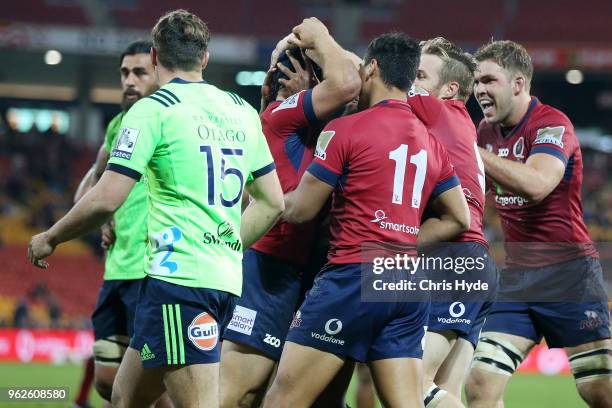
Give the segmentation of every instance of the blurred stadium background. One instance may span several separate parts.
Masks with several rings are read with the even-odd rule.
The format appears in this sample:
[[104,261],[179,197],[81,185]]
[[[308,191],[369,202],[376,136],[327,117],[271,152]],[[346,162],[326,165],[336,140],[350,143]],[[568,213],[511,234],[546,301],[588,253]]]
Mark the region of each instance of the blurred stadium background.
[[[221,0],[20,0],[3,4],[0,10],[0,328],[0,386],[69,386],[74,397],[82,368],[79,362],[89,355],[92,342],[89,319],[102,277],[103,263],[97,235],[63,245],[50,260],[50,270],[36,270],[26,263],[26,247],[31,235],[48,227],[69,209],[77,183],[91,165],[108,121],[120,110],[118,55],[131,40],[147,38],[151,27],[163,12],[179,7],[191,10],[208,22],[212,32],[211,61],[205,73],[205,80],[239,94],[258,107],[260,86],[274,45],[305,16],[316,16],[327,24],[335,38],[344,46],[360,54],[373,36],[397,28],[419,39],[442,35],[471,51],[491,38],[507,38],[523,43],[531,53],[536,71],[532,92],[545,102],[565,111],[576,126],[585,159],[583,198],[588,226],[594,241],[612,242],[612,78],[612,3],[608,0],[468,0],[464,1],[446,0]],[[523,364],[522,374],[513,379],[505,404],[510,408],[581,407],[563,351],[542,348]],[[500,258],[498,221],[490,207],[487,216],[487,234]],[[482,117],[473,99],[468,106],[476,122]],[[609,274],[611,250],[601,251]],[[93,406],[102,404],[92,391]]]

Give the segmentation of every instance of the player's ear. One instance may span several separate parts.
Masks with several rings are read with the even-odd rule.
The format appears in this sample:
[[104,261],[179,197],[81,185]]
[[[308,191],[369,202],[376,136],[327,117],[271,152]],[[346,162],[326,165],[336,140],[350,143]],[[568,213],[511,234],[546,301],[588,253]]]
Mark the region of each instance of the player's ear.
[[452,99],[456,97],[459,90],[459,85],[458,83],[453,81],[448,83],[444,85],[442,92],[441,99]]
[[202,70],[204,70],[207,66],[209,59],[209,53],[207,50],[203,56],[202,61]]
[[379,69],[377,60],[373,58],[369,62],[365,67],[365,80],[371,79],[378,71],[378,69]]
[[151,47],[150,52],[151,62],[154,68],[157,67],[158,63],[157,62],[157,51],[155,47]]
[[520,74],[518,74],[515,78],[513,82],[513,90],[515,95],[517,95],[526,89],[526,82],[525,77]]

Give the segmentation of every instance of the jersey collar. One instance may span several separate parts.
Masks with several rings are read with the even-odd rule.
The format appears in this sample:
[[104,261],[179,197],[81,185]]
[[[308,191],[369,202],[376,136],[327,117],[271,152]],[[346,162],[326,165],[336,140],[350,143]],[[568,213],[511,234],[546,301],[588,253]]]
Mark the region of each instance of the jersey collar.
[[204,80],[200,81],[188,81],[178,77],[174,78],[168,83],[171,83],[182,84],[201,83],[205,84],[208,83]]
[[408,102],[396,99],[384,99],[386,100],[381,100],[381,101],[372,106],[372,108],[377,107],[383,106],[400,107],[404,107],[410,109],[412,109],[411,108]]

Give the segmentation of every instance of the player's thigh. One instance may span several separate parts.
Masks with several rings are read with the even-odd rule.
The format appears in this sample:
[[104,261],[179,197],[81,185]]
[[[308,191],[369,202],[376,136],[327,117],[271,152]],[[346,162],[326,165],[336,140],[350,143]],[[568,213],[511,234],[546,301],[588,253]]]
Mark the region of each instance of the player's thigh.
[[[355,362],[346,360],[344,365],[331,382],[321,393],[317,398],[315,402],[312,406],[312,408],[345,408],[345,400],[347,391],[355,369]],[[367,371],[367,366],[364,367]]]
[[310,407],[320,394],[341,369],[344,364],[344,360],[333,354],[321,351],[314,348],[287,341],[285,344],[277,372],[272,385],[265,398],[264,406],[269,408],[282,406],[299,407]]
[[140,353],[136,350],[130,347],[125,354],[116,376],[113,384],[112,403],[114,407],[147,407],[157,400],[161,396],[164,391],[163,379],[165,368],[160,367],[156,368],[144,369],[141,362]]
[[452,330],[439,332],[427,331],[425,335],[425,346],[423,352],[423,363],[424,377],[423,386],[426,391],[434,380],[437,372],[442,365],[449,354],[456,340],[457,336]]
[[608,402],[612,406],[612,339],[603,339],[579,345],[575,347],[567,347],[566,351],[579,393],[589,402],[589,400],[603,400]]
[[439,387],[454,395],[456,397],[461,398],[461,394],[464,382],[467,376],[474,352],[474,347],[470,342],[462,338],[457,338],[447,357],[437,372],[434,381]]
[[224,340],[221,354],[220,377],[220,399],[222,407],[245,406],[252,406],[263,397],[269,381],[273,373],[276,362],[252,347],[233,342],[229,340]]
[[188,407],[217,407],[219,404],[219,363],[210,363],[208,364],[196,364],[174,368],[168,368],[165,373],[163,382],[175,408]]
[[422,366],[422,360],[415,358],[390,358],[392,359],[376,360],[368,363],[378,395],[384,407],[396,408],[403,407],[409,408],[423,407],[422,380],[423,371]]

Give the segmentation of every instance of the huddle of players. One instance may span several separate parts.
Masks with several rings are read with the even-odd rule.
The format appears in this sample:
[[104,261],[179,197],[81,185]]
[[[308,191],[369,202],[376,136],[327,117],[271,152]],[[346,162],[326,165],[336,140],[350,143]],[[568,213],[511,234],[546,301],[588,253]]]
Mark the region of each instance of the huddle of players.
[[[207,62],[208,29],[195,15],[179,10],[163,16],[153,30],[152,60],[161,89],[136,72],[153,77],[152,66],[145,63],[123,66],[143,50],[122,57],[122,81],[127,99],[150,95],[131,107],[125,104],[120,129],[109,126],[108,138],[119,137],[101,150],[97,183],[64,219],[32,240],[28,256],[39,267],[56,245],[104,222],[115,209],[115,243],[111,244],[104,284],[94,316],[97,388],[116,405],[150,405],[166,390],[177,405],[224,406],[341,406],[353,361],[368,362],[379,397],[385,406],[458,407],[466,371],[476,349],[466,391],[470,407],[491,407],[501,403],[506,382],[532,346],[545,336],[550,346],[567,348],[580,395],[592,406],[611,406],[612,360],[607,306],[603,299],[587,303],[463,302],[461,323],[442,323],[458,302],[360,302],[362,242],[406,242],[420,245],[455,240],[458,255],[489,258],[482,230],[486,173],[500,197],[520,196],[528,201],[496,199],[507,241],[581,243],[580,249],[549,265],[533,255],[526,261],[509,251],[512,273],[538,270],[530,276],[548,276],[568,267],[600,283],[601,271],[582,220],[580,197],[582,170],[580,150],[570,122],[562,113],[528,96],[533,67],[524,48],[509,41],[487,43],[472,58],[441,37],[419,44],[403,34],[384,34],[371,41],[363,61],[341,48],[317,19],[307,19],[277,46],[260,120],[241,98],[199,81]],[[297,312],[303,268],[309,259],[317,225],[331,196],[329,218],[331,238],[328,259]],[[138,247],[145,249],[146,231],[121,228],[118,223],[148,213],[148,238],[146,275],[111,276],[113,251],[120,262]],[[148,182],[149,208],[121,216],[138,185]],[[477,134],[464,106],[473,88],[485,116]],[[391,222],[420,228],[418,235],[379,227],[379,209]],[[344,106],[358,97],[358,112],[333,119]],[[239,219],[243,187],[247,187],[251,202]],[[218,184],[212,162],[220,163],[221,180],[229,178],[233,185]],[[200,231],[179,218],[202,224],[197,217],[210,219]],[[112,380],[131,336],[114,388]],[[226,278],[242,268],[244,280]],[[294,47],[305,51],[285,54],[283,49]],[[486,271],[495,276],[495,265],[487,264]],[[433,212],[421,223],[426,206]],[[503,273],[499,297],[505,296]],[[584,330],[584,316],[594,320]],[[247,249],[240,269],[242,246]],[[532,279],[532,287],[546,283]],[[125,313],[109,312],[123,306]],[[113,241],[108,229],[104,240]],[[135,228],[145,224],[125,222]]]

